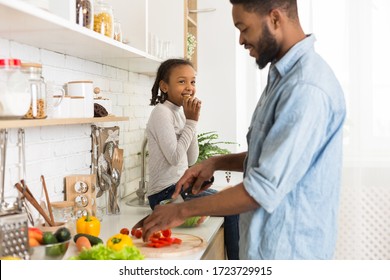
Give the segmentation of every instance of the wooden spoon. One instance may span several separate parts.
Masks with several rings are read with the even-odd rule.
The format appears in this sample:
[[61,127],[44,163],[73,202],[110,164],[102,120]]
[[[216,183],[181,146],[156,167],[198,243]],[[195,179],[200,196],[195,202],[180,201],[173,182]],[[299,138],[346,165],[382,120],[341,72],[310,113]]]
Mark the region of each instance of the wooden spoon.
[[45,194],[47,205],[47,206],[49,213],[52,224],[55,224],[54,216],[53,215],[52,208],[49,197],[46,185],[44,176],[42,174],[41,176],[41,180]]

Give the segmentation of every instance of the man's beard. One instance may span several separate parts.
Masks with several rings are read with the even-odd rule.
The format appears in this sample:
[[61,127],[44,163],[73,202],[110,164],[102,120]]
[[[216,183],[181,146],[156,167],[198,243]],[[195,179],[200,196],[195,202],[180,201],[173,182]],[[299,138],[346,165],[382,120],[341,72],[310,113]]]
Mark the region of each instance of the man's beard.
[[262,34],[262,38],[258,41],[256,51],[258,55],[258,59],[257,57],[256,62],[257,63],[260,69],[264,69],[267,65],[268,63],[273,61],[279,52],[280,50],[280,46],[279,46],[266,25],[264,25]]

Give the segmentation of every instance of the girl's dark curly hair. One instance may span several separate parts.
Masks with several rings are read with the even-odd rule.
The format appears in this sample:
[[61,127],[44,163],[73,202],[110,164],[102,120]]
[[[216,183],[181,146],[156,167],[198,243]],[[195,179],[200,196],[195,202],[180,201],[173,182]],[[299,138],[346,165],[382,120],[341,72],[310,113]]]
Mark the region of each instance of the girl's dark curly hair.
[[153,86],[151,90],[152,96],[150,105],[153,106],[157,105],[159,103],[164,103],[166,99],[167,101],[168,95],[168,93],[163,93],[165,92],[160,91],[160,86],[159,88],[160,81],[165,81],[163,82],[169,83],[169,79],[172,69],[173,69],[178,66],[184,65],[188,65],[192,67],[193,67],[193,65],[189,60],[181,59],[168,59],[161,64],[158,69],[156,78]]

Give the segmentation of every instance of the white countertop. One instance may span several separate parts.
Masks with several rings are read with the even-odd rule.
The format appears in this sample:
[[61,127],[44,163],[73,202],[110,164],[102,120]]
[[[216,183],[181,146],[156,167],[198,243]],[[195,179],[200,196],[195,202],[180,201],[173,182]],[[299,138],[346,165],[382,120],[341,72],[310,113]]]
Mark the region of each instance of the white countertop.
[[[135,207],[126,205],[123,200],[120,206],[120,214],[116,215],[105,215],[101,223],[101,232],[99,236],[105,243],[108,238],[118,233],[121,229],[125,227],[131,230],[132,226],[141,219],[152,212],[150,208],[146,207]],[[181,233],[194,235],[200,237],[208,244],[212,241],[216,233],[223,223],[223,217],[211,217],[198,227],[188,228],[182,228],[180,227],[172,229],[173,236],[176,233]],[[180,255],[180,260],[196,260],[200,259],[208,247],[203,247],[197,251],[190,253],[187,255]],[[64,259],[77,254],[77,250],[73,241],[66,254]],[[178,257],[170,257],[165,254],[163,259],[178,259]]]

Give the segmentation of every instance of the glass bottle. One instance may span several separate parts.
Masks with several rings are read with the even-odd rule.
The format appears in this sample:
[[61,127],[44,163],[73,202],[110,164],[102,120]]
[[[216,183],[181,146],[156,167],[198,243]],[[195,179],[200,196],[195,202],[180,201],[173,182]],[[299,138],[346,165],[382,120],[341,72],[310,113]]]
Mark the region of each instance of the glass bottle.
[[92,29],[93,29],[93,23],[94,17],[92,0],[77,0],[76,5],[76,23],[87,28]]
[[0,59],[0,118],[22,118],[24,114],[28,111],[31,97],[28,88],[29,85],[27,76],[21,71],[21,63],[20,59]]
[[114,40],[121,42],[122,42],[122,36],[121,23],[119,21],[115,20],[114,23]]
[[95,2],[94,9],[94,21],[93,23],[94,27],[94,31],[104,35],[108,37],[113,38],[114,34],[114,23],[113,10],[111,5],[102,0],[98,0]]
[[37,63],[22,63],[22,72],[28,75],[29,82],[30,86],[30,90],[31,98],[30,107],[28,111],[23,118],[30,119],[43,119],[47,117],[47,110],[46,89],[46,85],[43,77],[42,76],[42,65]]

